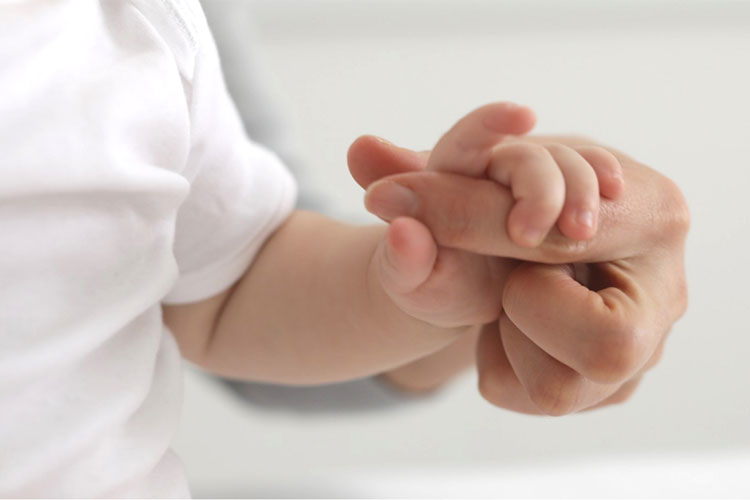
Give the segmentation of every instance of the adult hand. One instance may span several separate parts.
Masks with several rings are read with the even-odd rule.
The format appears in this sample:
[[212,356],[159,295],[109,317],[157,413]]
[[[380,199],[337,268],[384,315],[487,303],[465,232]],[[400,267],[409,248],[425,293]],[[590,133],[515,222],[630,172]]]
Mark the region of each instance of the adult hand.
[[[399,216],[410,216],[426,224],[439,245],[526,261],[510,274],[502,295],[503,312],[498,322],[485,326],[478,344],[477,362],[481,395],[495,405],[521,412],[560,415],[624,400],[633,392],[643,372],[658,362],[667,335],[673,323],[685,312],[687,296],[684,266],[684,247],[690,216],[681,191],[670,180],[624,154],[610,149],[622,165],[626,188],[616,202],[602,199],[597,235],[586,241],[574,241],[553,230],[538,248],[525,248],[513,243],[506,231],[506,220],[514,199],[506,188],[488,179],[424,170],[430,154],[403,149],[373,137],[361,137],[349,149],[349,166],[356,180],[368,190],[366,201],[368,209],[388,222]],[[571,146],[594,145],[593,141],[578,137],[526,137],[513,139],[543,144],[553,142]],[[412,193],[414,198],[404,205],[402,189],[397,198],[391,196],[396,185]]]

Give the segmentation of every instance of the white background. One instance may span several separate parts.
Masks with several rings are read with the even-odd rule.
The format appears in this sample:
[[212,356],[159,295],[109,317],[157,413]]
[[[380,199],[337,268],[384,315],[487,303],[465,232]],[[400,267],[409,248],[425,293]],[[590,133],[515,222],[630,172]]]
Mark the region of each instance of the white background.
[[[182,427],[174,445],[184,460],[196,495],[368,495],[418,494],[393,477],[428,477],[418,491],[436,495],[520,495],[518,477],[529,478],[528,489],[546,495],[618,494],[749,495],[750,460],[743,458],[707,477],[699,476],[707,465],[750,455],[750,305],[748,260],[750,244],[750,2],[567,2],[413,1],[254,1],[259,50],[291,118],[316,187],[327,194],[336,212],[354,220],[369,220],[362,208],[362,191],[348,176],[344,155],[350,142],[360,134],[375,133],[412,148],[427,149],[459,116],[488,101],[513,99],[537,110],[540,133],[582,133],[619,148],[674,179],[686,194],[693,214],[687,264],[691,303],[687,315],[674,326],[662,363],[649,374],[633,399],[623,406],[565,418],[531,418],[496,409],[480,399],[471,373],[431,399],[394,410],[350,415],[292,415],[249,408],[194,372],[188,374]],[[579,491],[559,486],[560,470],[580,474]],[[453,477],[459,484],[486,485],[481,491],[446,487]],[[383,477],[380,490],[373,490],[373,468]],[[600,470],[597,479],[583,479],[582,471]],[[543,487],[533,478],[558,484]],[[634,481],[647,481],[634,490]]]

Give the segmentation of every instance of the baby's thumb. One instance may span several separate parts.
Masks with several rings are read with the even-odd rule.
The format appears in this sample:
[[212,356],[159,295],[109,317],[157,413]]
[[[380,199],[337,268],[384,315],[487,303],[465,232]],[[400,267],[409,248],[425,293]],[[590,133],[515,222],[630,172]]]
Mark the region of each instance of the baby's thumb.
[[382,285],[389,295],[405,295],[415,290],[426,281],[432,272],[438,251],[437,246],[427,227],[417,220],[405,217],[401,217],[394,220],[389,226],[386,236],[378,248],[376,257]]

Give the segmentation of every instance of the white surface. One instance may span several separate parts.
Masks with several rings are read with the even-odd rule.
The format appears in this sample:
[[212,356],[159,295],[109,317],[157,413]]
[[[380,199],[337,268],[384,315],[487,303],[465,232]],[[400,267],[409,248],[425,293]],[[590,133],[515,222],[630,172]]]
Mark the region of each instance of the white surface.
[[[344,466],[361,470],[421,471],[443,476],[521,463],[556,461],[595,464],[607,455],[641,468],[640,457],[663,454],[665,474],[681,463],[674,456],[720,456],[733,450],[750,450],[750,338],[746,315],[750,310],[749,277],[750,221],[747,192],[750,187],[750,2],[595,2],[459,2],[329,2],[259,2],[260,36],[267,63],[292,115],[318,186],[331,196],[338,211],[354,219],[369,220],[361,206],[361,191],[347,174],[344,155],[350,142],[361,133],[376,133],[413,148],[428,148],[455,119],[481,103],[508,98],[533,106],[539,114],[539,132],[580,132],[620,148],[678,181],[692,208],[693,224],[688,244],[688,273],[692,306],[674,329],[662,363],[649,374],[633,399],[624,406],[561,419],[531,418],[494,409],[478,397],[471,374],[434,399],[390,412],[356,415],[300,417],[246,408],[193,374],[188,379],[182,430],[176,442],[196,492],[259,491],[268,496],[313,475],[323,484],[335,484]],[[664,474],[642,475],[656,491],[670,486]],[[749,494],[737,473],[725,493]]]
[[[397,470],[376,467],[366,472],[345,467],[338,471],[336,478],[323,480],[301,474],[295,476],[294,484],[289,484],[288,477],[282,477],[256,485],[251,492],[261,494],[282,491],[283,496],[303,496],[363,498],[620,498],[710,498],[747,497],[750,493],[747,475],[750,471],[750,454],[709,454],[705,455],[669,455],[612,457],[606,456],[595,461],[581,460],[535,464],[531,462],[497,467],[487,466],[469,468],[464,466],[427,468],[419,467]],[[269,484],[288,485],[283,488],[267,489]]]

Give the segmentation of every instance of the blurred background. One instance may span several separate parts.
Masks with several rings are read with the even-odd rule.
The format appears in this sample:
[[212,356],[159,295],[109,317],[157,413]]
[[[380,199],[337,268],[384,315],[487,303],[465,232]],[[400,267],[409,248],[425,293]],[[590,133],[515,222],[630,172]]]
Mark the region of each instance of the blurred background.
[[616,147],[674,179],[684,190],[693,213],[687,263],[691,304],[685,317],[675,325],[662,362],[650,372],[632,399],[622,406],[561,418],[527,417],[492,407],[479,396],[472,372],[426,398],[402,398],[365,410],[344,410],[310,396],[302,408],[248,403],[219,382],[188,368],[182,425],[174,446],[185,463],[195,496],[348,496],[357,497],[650,496],[750,496],[750,329],[750,265],[750,1],[680,1],[278,0],[204,1],[219,43],[228,81],[252,135],[276,148],[300,173],[304,201],[351,222],[374,222],[362,207],[362,191],[348,175],[345,158],[348,145],[359,135],[371,132],[413,149],[429,149],[446,129],[469,110],[494,100],[512,100],[534,107],[540,119],[536,133],[579,133]]

